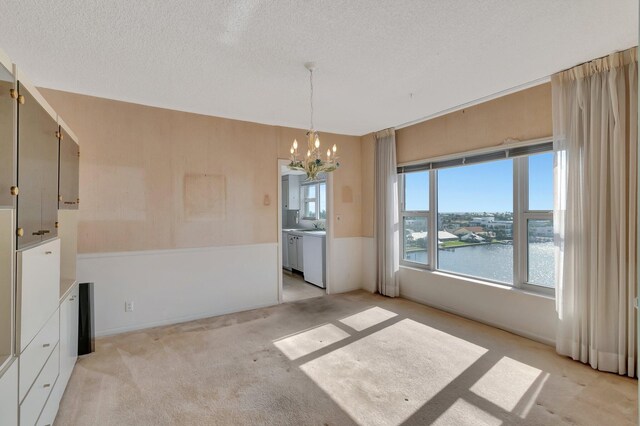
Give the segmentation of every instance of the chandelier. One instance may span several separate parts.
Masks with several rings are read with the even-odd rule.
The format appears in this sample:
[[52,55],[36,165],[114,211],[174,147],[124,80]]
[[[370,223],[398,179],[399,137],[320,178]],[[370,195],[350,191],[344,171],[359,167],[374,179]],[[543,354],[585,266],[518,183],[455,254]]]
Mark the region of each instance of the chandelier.
[[310,71],[310,128],[306,134],[308,143],[306,156],[299,155],[298,148],[298,141],[294,139],[292,146],[290,150],[291,156],[291,161],[288,167],[292,170],[305,171],[308,181],[314,181],[318,179],[318,174],[332,172],[339,167],[338,157],[336,156],[337,147],[334,143],[332,149],[327,149],[326,154],[326,158],[323,158],[320,146],[320,141],[318,133],[314,128],[313,117],[314,110],[313,105],[313,72],[315,69],[315,64],[311,62],[304,65]]

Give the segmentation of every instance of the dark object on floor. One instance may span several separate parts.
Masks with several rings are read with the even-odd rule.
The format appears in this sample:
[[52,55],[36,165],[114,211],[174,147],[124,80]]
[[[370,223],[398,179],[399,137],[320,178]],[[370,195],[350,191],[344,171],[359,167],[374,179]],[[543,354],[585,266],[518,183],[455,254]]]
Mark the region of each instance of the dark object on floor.
[[79,283],[79,311],[78,334],[78,355],[83,355],[91,353],[95,351],[95,335],[94,316],[93,289],[94,283]]

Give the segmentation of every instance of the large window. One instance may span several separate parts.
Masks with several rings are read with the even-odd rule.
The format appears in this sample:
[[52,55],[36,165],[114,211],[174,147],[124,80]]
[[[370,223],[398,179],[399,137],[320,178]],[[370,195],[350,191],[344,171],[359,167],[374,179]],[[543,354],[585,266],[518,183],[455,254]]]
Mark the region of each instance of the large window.
[[501,160],[497,161],[442,169],[437,172],[438,216],[438,269],[445,271],[506,283],[513,283],[513,160]]
[[322,220],[326,219],[326,181],[318,181],[320,182],[303,183],[301,187],[303,204],[303,220]]
[[552,292],[555,285],[555,268],[553,234],[553,154],[550,142],[536,145],[524,146],[460,158],[451,159],[400,168],[401,264],[442,271],[542,292]]

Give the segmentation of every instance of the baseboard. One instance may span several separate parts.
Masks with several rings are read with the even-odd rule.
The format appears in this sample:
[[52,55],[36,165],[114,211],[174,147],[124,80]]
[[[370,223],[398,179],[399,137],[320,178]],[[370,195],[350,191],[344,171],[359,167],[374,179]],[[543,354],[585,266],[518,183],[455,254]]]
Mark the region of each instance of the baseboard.
[[426,300],[422,300],[415,297],[408,296],[400,291],[400,297],[421,304],[452,314],[471,320],[505,331],[554,347],[555,347],[555,341],[540,335],[523,330],[511,327],[510,326],[490,321],[470,315],[452,308],[432,303]]
[[96,337],[105,337],[130,332],[144,330],[157,327],[179,324],[203,319],[216,317],[235,313],[244,312],[267,307],[278,305],[278,301],[274,301],[274,303],[268,303],[247,307],[246,309],[234,310],[232,309],[225,312],[209,312],[162,320],[122,327],[118,327],[101,331],[96,333]]

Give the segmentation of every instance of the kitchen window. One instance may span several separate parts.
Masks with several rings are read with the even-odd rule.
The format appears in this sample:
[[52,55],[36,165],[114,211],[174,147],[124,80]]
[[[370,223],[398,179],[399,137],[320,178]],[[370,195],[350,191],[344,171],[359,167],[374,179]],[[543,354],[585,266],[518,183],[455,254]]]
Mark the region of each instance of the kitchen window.
[[303,220],[326,220],[326,181],[303,183],[301,186],[303,205]]

